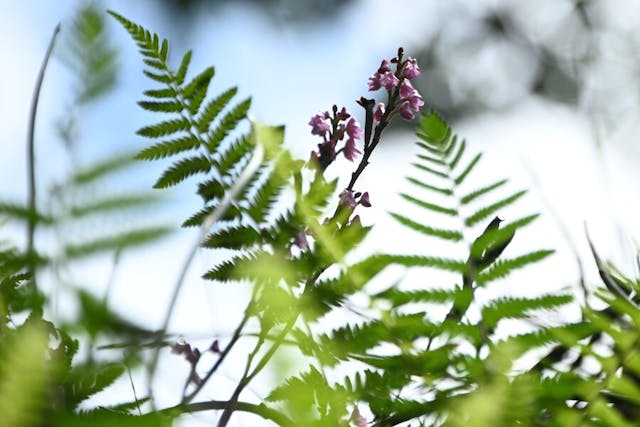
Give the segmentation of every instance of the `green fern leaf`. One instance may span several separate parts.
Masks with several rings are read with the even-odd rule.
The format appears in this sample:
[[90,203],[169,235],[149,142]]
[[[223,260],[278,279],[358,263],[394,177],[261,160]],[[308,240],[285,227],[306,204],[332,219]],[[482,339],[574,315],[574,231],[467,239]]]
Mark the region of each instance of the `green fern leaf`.
[[167,88],[151,90],[147,90],[143,92],[144,95],[151,98],[162,99],[175,99],[178,94],[175,89],[171,87],[167,87]]
[[405,193],[400,193],[400,196],[404,199],[419,207],[430,210],[434,212],[441,213],[450,216],[455,216],[458,214],[457,209],[447,208],[420,200]]
[[205,203],[217,198],[222,199],[225,191],[225,187],[215,178],[211,178],[198,184],[198,188],[197,192],[202,198]]
[[237,87],[232,87],[209,101],[202,111],[198,120],[198,128],[199,132],[203,133],[208,131],[213,121],[228,104],[238,91]]
[[219,145],[222,141],[231,131],[235,129],[240,121],[245,118],[251,104],[251,99],[248,98],[237,105],[225,115],[222,118],[214,130],[210,134],[210,138],[208,142],[208,147],[211,152],[217,151]]
[[394,263],[408,267],[431,267],[459,273],[464,273],[467,269],[466,263],[462,261],[451,259],[437,257],[402,255],[390,255],[389,257]]
[[228,175],[232,169],[243,167],[243,159],[248,159],[254,148],[252,141],[247,136],[242,136],[234,141],[234,142],[228,145],[224,151],[224,155],[216,162],[218,169],[221,175]]
[[402,291],[394,287],[393,287],[372,296],[372,297],[390,301],[393,305],[394,308],[407,304],[414,303],[430,303],[443,304],[452,302],[455,297],[456,291],[447,289],[436,289],[409,291]]
[[465,220],[465,225],[470,227],[485,219],[494,214],[499,210],[514,203],[527,193],[524,189],[510,196],[490,205],[480,209],[467,218]]
[[143,193],[138,194],[128,194],[108,196],[97,199],[93,197],[86,203],[80,204],[75,204],[71,206],[69,212],[72,217],[79,218],[99,214],[106,214],[110,212],[121,212],[126,209],[135,209],[141,207],[147,206],[152,203],[157,202],[161,199],[155,194]]
[[192,55],[192,50],[188,50],[184,55],[181,61],[181,63],[175,75],[175,81],[176,85],[182,85],[186,76],[191,59]]
[[67,407],[75,409],[80,403],[111,385],[124,373],[125,369],[124,365],[120,363],[108,363],[104,364],[89,363],[74,366],[68,376],[65,382],[65,398]]
[[440,238],[446,240],[457,242],[463,240],[463,235],[459,231],[434,228],[414,221],[407,217],[406,216],[391,212],[390,215],[403,225],[413,230],[426,235]]
[[87,241],[80,244],[65,246],[65,255],[70,258],[82,258],[103,252],[111,252],[119,250],[123,248],[148,244],[149,242],[154,241],[166,236],[172,230],[167,227],[151,227],[147,228],[139,229],[110,236],[98,238],[92,241]]
[[412,163],[411,165],[418,169],[422,171],[427,172],[440,178],[442,178],[447,179],[448,177],[447,173],[445,172],[440,171],[427,166],[422,165],[417,163]]
[[447,188],[433,186],[433,185],[424,182],[412,177],[407,177],[406,179],[417,187],[428,190],[448,196],[452,196],[453,194],[452,190]]
[[455,178],[454,181],[456,185],[460,185],[467,177],[478,163],[481,158],[482,154],[477,154],[471,161],[458,177]]
[[81,168],[73,173],[70,178],[74,185],[79,186],[83,186],[94,183],[101,179],[109,176],[114,173],[129,167],[134,161],[134,155],[130,153],[123,153],[125,154],[105,158],[91,165]]
[[144,149],[137,154],[135,158],[142,160],[155,160],[168,157],[197,148],[201,142],[193,135],[189,135],[179,138],[160,142]]
[[165,84],[169,84],[172,82],[172,78],[170,75],[166,74],[160,74],[151,72],[147,70],[143,70],[144,75],[153,80],[157,82]]
[[570,295],[549,294],[531,298],[500,298],[490,302],[482,308],[482,318],[485,325],[490,329],[495,328],[499,321],[503,319],[521,319],[530,317],[531,311],[555,309],[561,306],[573,302],[573,297]]
[[468,194],[462,197],[461,197],[460,201],[462,205],[466,205],[480,197],[502,186],[508,182],[508,179],[503,179],[487,186],[483,187]]
[[498,260],[489,268],[477,276],[476,281],[480,284],[485,284],[491,281],[505,277],[512,272],[522,268],[527,265],[540,261],[554,253],[554,250],[539,250],[515,258],[509,259]]
[[260,233],[252,227],[248,226],[236,226],[217,231],[208,235],[205,239],[202,245],[203,247],[214,248],[242,249],[249,248],[256,244],[261,242],[262,237]]
[[176,185],[188,178],[196,174],[203,173],[208,173],[211,169],[211,165],[208,159],[203,156],[192,156],[175,162],[171,167],[164,172],[154,185],[154,188],[165,188]]
[[[456,169],[459,163],[462,158],[466,148],[466,141],[462,140],[458,145],[457,141],[457,137],[454,135],[444,154],[445,157],[449,157],[451,153],[456,147],[457,149],[456,153],[454,157],[449,163],[449,169],[453,171]],[[460,184],[457,181],[456,184]]]
[[157,138],[183,131],[188,131],[191,127],[191,123],[188,118],[182,118],[169,120],[158,123],[154,125],[144,127],[137,131],[137,135],[153,138]]
[[215,72],[213,67],[209,67],[196,76],[183,88],[182,93],[184,99],[188,101],[188,111],[194,116],[198,111],[207,93],[208,88]]
[[160,101],[162,102],[154,101],[138,101],[138,105],[142,108],[148,111],[154,112],[167,113],[173,113],[182,111],[183,107],[182,103],[176,100],[170,101]]

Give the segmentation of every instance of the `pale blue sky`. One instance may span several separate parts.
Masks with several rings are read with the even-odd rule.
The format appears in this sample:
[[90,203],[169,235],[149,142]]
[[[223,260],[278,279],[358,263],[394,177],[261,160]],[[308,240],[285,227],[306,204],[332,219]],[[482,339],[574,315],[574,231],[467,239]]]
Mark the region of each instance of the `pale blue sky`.
[[[120,2],[113,0],[102,4],[172,40],[175,63],[186,48],[193,48],[192,72],[215,64],[214,92],[238,84],[241,96],[253,96],[252,115],[261,122],[287,125],[287,143],[297,156],[306,158],[314,145],[307,123],[311,115],[336,103],[361,116],[354,99],[365,93],[367,77],[402,44],[411,55],[411,44],[430,38],[438,25],[443,3],[434,1],[393,2],[378,0],[354,2],[336,20],[307,27],[279,27],[251,8],[228,6],[213,14],[200,13],[187,36],[181,35],[170,21],[153,12],[153,1]],[[505,176],[513,178],[513,190],[528,186],[533,190],[524,205],[525,210],[545,212],[545,198],[565,220],[590,269],[589,278],[595,277],[584,241],[583,226],[585,219],[604,254],[623,258],[615,224],[639,238],[638,181],[637,104],[619,104],[619,121],[599,134],[605,148],[603,162],[594,148],[594,124],[588,99],[577,109],[524,95],[511,109],[477,115],[455,125],[456,132],[468,139],[471,151],[484,150],[483,182]],[[31,95],[38,68],[55,24],[70,17],[77,2],[21,1],[0,0],[0,51],[4,58],[0,83],[0,142],[0,194],[18,200],[25,196],[24,146]],[[149,86],[141,72],[143,66],[131,39],[115,22],[110,29],[121,55],[121,81],[116,92],[102,104],[89,108],[80,133],[88,145],[84,155],[90,159],[114,148],[143,148],[144,142],[133,133],[146,119],[134,103]],[[118,274],[112,302],[131,318],[157,325],[188,245],[195,236],[188,232],[175,236],[168,244],[125,259]],[[371,237],[369,249],[405,249],[413,237],[391,224],[384,211],[394,204],[413,152],[413,136],[406,132],[384,142],[360,184],[371,193],[373,208],[362,213],[364,223],[381,222]],[[241,307],[228,302],[242,300],[243,289],[213,287],[198,277],[211,263],[211,254],[202,253],[195,262],[172,329],[199,336],[230,331]],[[65,92],[68,82],[63,65],[54,61],[45,80],[37,129],[38,170],[42,181],[61,175],[62,153],[52,134],[53,124],[66,102]],[[513,243],[513,254],[535,246],[556,247],[559,253],[543,267],[549,276],[538,276],[536,284],[519,275],[525,293],[573,285],[576,275],[572,255],[549,214],[527,235]],[[168,404],[176,401],[185,370],[179,359],[166,359],[167,385],[157,395]],[[173,197],[188,204],[176,206],[176,218],[181,220],[197,208],[197,200],[189,195],[194,186],[181,185]],[[595,72],[591,82],[595,89],[610,88],[616,98],[615,86]],[[610,18],[620,28],[634,29],[619,12]],[[238,374],[229,366],[220,378],[230,386]],[[89,263],[84,267],[107,276],[108,266]],[[202,395],[224,398],[224,393],[207,389]],[[429,79],[429,64],[421,64],[424,78]],[[475,2],[471,9],[501,2]],[[497,82],[510,78],[496,69]],[[430,252],[437,249],[421,246],[415,250]],[[235,426],[242,420],[253,423],[254,419],[237,417]],[[545,26],[540,16],[532,25]],[[95,291],[102,292],[104,284],[95,284]],[[140,177],[151,185],[153,176]],[[606,174],[595,172],[605,164]],[[344,162],[340,166],[346,175],[348,165]],[[624,59],[624,50],[613,61]]]

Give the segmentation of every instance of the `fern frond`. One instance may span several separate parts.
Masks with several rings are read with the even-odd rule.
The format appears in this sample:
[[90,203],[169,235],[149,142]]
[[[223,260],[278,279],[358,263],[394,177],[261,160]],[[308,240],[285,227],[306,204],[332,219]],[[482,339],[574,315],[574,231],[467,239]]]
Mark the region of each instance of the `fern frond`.
[[148,111],[162,113],[173,113],[180,112],[184,108],[182,103],[178,101],[172,100],[170,101],[138,101],[138,105],[142,108]]
[[517,192],[510,196],[488,206],[482,208],[473,213],[472,215],[465,219],[465,225],[470,227],[487,218],[496,213],[497,211],[514,203],[527,193],[523,190],[518,192]]
[[237,226],[219,230],[210,234],[206,237],[202,244],[203,247],[214,248],[243,249],[249,248],[261,241],[262,237],[260,233],[252,227],[248,226]]
[[251,99],[249,98],[234,106],[235,107],[226,113],[220,120],[215,128],[210,133],[209,141],[207,143],[208,148],[212,152],[216,151],[219,145],[222,141],[231,131],[235,129],[241,120],[245,118],[248,111],[251,105]]
[[188,135],[180,138],[165,141],[157,143],[144,149],[137,154],[135,158],[142,160],[155,160],[172,156],[198,148],[200,144],[200,141],[192,135]]
[[219,159],[216,162],[220,174],[224,176],[229,174],[233,168],[242,164],[242,160],[249,157],[254,147],[251,140],[246,135],[238,138],[230,144],[224,149],[224,155]]
[[182,90],[182,96],[188,103],[188,110],[193,116],[197,113],[207,93],[208,88],[215,72],[213,67],[209,67],[193,78]]
[[556,309],[563,305],[570,304],[573,300],[572,295],[548,294],[532,298],[501,298],[493,300],[482,308],[482,319],[486,326],[491,329],[495,327],[500,320],[509,318],[512,319],[522,319],[530,317],[532,311]]
[[500,187],[508,182],[507,178],[473,191],[466,195],[460,198],[460,201],[462,205],[468,204],[478,198]]
[[379,298],[391,302],[394,308],[407,304],[414,303],[432,303],[443,304],[452,302],[455,298],[457,290],[445,289],[433,289],[425,290],[403,291],[393,287],[372,296],[375,298]]
[[72,244],[65,247],[65,253],[68,258],[82,258],[106,251],[110,252],[117,251],[123,248],[143,245],[161,238],[167,235],[172,230],[167,227],[149,227],[121,233],[116,235],[98,238],[92,241],[88,241],[78,244]]
[[390,255],[390,257],[394,263],[408,267],[431,267],[454,272],[463,273],[467,270],[466,263],[458,260],[438,257],[419,256],[417,255],[413,256],[409,255]]
[[481,154],[477,154],[469,163],[463,171],[453,180],[456,185],[459,185],[463,183],[463,182],[473,169],[478,163],[481,158]]
[[463,240],[463,234],[456,230],[438,229],[416,222],[405,216],[390,211],[390,215],[403,225],[413,230],[426,235],[456,242]]
[[237,87],[232,87],[209,101],[202,110],[198,119],[198,131],[203,133],[208,131],[213,121],[229,103],[233,97],[237,94]]
[[451,189],[435,186],[424,182],[416,178],[410,177],[405,178],[411,183],[420,188],[428,190],[445,195],[446,196],[451,196],[453,193]]
[[189,130],[192,125],[188,118],[183,117],[181,118],[168,120],[152,125],[141,128],[137,132],[138,135],[152,138],[158,138],[169,135]]
[[491,281],[505,277],[514,271],[522,268],[527,265],[538,262],[554,253],[554,250],[538,250],[515,258],[499,260],[495,262],[492,266],[485,271],[479,274],[476,279],[479,284],[485,284]]
[[435,204],[426,202],[418,199],[405,193],[400,193],[400,196],[404,199],[410,202],[416,206],[435,212],[444,214],[450,216],[456,216],[458,213],[456,209],[449,208],[440,206]]
[[155,188],[165,188],[176,185],[196,174],[203,173],[208,173],[211,169],[211,163],[205,156],[194,156],[192,157],[184,158],[174,163],[170,168],[166,170],[153,186]]

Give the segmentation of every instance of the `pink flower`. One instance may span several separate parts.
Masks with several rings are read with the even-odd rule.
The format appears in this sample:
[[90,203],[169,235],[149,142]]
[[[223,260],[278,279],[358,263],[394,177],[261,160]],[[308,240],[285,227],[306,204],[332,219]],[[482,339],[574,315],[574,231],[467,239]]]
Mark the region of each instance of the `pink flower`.
[[351,118],[347,123],[346,128],[346,132],[349,137],[356,140],[361,138],[362,134],[362,130],[359,125],[357,121],[353,118]]
[[305,230],[301,231],[295,236],[293,244],[303,250],[307,249],[308,247],[308,242],[305,231],[303,231]]
[[324,136],[330,129],[330,125],[325,121],[328,117],[328,112],[323,112],[325,113],[320,113],[313,116],[310,120],[308,124],[312,127],[312,134],[320,136]]
[[371,207],[370,198],[369,199],[369,194],[368,192],[364,192],[361,196],[358,203],[365,207]]
[[343,205],[353,208],[355,208],[357,204],[355,200],[355,198],[353,192],[349,190],[344,190],[340,195],[340,200]]
[[381,87],[385,87],[385,89],[390,90],[398,84],[399,80],[391,70],[389,61],[383,60],[380,67],[378,69],[369,79],[368,86],[369,91],[374,91],[380,89]]
[[381,63],[381,64],[377,72],[381,74],[391,71],[390,64],[385,58]]
[[403,80],[399,92],[402,103],[398,113],[406,120],[412,120],[424,102],[421,96],[408,80]]
[[379,123],[382,119],[383,114],[384,116],[385,110],[385,104],[381,102],[380,102],[375,110],[373,118],[375,122]]
[[402,76],[407,79],[414,79],[420,75],[420,70],[417,64],[417,60],[413,57],[409,57],[404,64],[402,72]]
[[346,159],[350,161],[351,161],[355,160],[356,156],[362,153],[361,152],[356,146],[356,142],[353,138],[349,138],[346,142],[344,147],[343,150],[343,154]]

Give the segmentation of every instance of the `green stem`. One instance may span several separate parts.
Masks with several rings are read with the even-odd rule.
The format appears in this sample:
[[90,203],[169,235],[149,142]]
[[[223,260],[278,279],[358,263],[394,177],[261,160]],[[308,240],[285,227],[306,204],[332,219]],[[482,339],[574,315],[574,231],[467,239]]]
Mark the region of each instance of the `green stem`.
[[54,45],[61,26],[60,22],[55,28],[51,38],[37,78],[31,105],[27,139],[27,179],[28,195],[27,208],[28,212],[27,233],[26,251],[30,273],[32,273],[32,282],[35,286],[35,274],[34,239],[37,222],[37,196],[35,162],[35,125],[39,99],[42,86],[47,66],[53,51]]
[[[239,411],[255,414],[266,420],[271,421],[280,426],[285,427],[294,427],[297,425],[290,419],[279,411],[270,408],[263,404],[255,404],[244,402],[235,402],[235,409]],[[163,410],[164,413],[172,413],[177,410],[183,413],[189,413],[212,410],[223,410],[227,406],[229,402],[212,400],[213,401],[199,402],[181,405]]]

